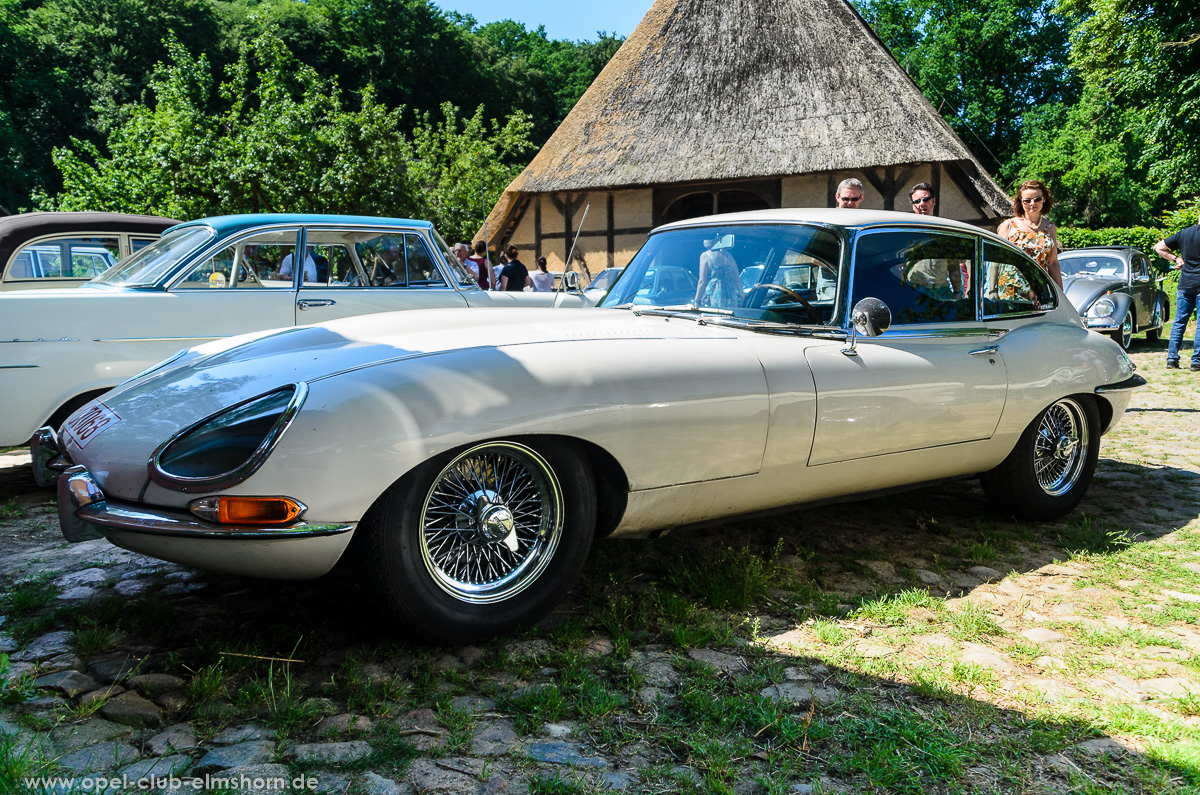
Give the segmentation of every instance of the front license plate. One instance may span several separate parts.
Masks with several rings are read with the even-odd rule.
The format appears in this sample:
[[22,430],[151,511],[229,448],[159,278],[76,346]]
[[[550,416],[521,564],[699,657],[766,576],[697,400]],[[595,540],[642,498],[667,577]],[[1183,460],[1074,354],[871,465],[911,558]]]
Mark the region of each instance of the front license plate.
[[64,427],[66,434],[81,450],[96,436],[105,429],[121,421],[120,417],[111,409],[101,402],[94,402],[71,416]]

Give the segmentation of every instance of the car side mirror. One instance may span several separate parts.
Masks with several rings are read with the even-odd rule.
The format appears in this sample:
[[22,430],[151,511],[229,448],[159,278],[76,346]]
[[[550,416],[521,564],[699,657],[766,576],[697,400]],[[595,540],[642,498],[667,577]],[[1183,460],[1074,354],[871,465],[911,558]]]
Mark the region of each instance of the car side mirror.
[[858,334],[869,337],[875,337],[884,333],[891,326],[892,318],[890,310],[884,302],[877,298],[867,297],[856,303],[851,312],[850,319],[851,334],[849,347],[842,350],[843,355],[852,356],[857,356],[856,343]]
[[561,282],[564,289],[569,292],[580,292],[580,282],[578,273],[574,271],[567,271],[563,276]]

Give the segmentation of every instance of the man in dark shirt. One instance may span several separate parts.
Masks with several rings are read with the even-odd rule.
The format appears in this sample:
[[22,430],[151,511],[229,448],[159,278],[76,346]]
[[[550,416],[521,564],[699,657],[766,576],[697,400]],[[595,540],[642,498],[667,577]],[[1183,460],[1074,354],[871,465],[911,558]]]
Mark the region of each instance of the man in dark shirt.
[[[1161,257],[1173,263],[1173,267],[1181,271],[1176,299],[1176,316],[1170,334],[1167,356],[1167,368],[1180,368],[1180,349],[1184,333],[1192,315],[1196,311],[1200,289],[1200,224],[1184,229],[1155,244],[1154,249]],[[1200,324],[1198,324],[1196,336],[1194,340],[1190,367],[1191,371],[1200,371]]]
[[502,271],[500,277],[500,290],[505,291],[523,291],[526,286],[533,286],[527,267],[518,260],[518,248],[511,244],[504,250],[509,261]]

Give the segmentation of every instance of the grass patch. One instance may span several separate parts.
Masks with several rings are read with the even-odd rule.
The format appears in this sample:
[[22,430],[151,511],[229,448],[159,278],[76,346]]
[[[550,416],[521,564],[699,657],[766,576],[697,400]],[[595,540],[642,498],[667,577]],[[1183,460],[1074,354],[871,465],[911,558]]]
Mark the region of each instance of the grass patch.
[[955,610],[948,611],[949,623],[948,634],[959,640],[966,641],[975,641],[990,636],[1001,635],[1005,632],[988,611],[978,605],[971,602],[964,602]]
[[975,743],[962,737],[949,727],[944,719],[908,708],[868,708],[860,714],[844,714],[835,720],[823,721],[832,751],[830,758],[833,765],[843,771],[863,775],[873,787],[881,787],[890,792],[923,795],[959,780],[966,766],[980,757]]
[[1055,540],[1068,554],[1103,554],[1125,549],[1134,543],[1130,532],[1122,530],[1111,530],[1098,526],[1091,515],[1083,514],[1074,521],[1069,523],[1057,532]]
[[28,512],[25,506],[21,505],[17,502],[16,498],[13,498],[4,503],[0,503],[0,520],[5,520],[25,518]]
[[811,628],[819,641],[825,644],[834,646],[841,645],[846,639],[848,635],[846,631],[841,625],[836,622],[825,619],[815,619]]
[[761,601],[784,574],[777,564],[782,542],[778,542],[770,554],[761,557],[749,548],[722,547],[706,555],[696,555],[694,549],[688,554],[678,554],[674,566],[669,567],[665,580],[672,586],[701,599],[715,609],[743,610]]
[[945,611],[945,603],[940,599],[919,588],[911,588],[873,600],[864,602],[853,612],[852,617],[868,620],[881,625],[902,625],[907,622],[912,611],[919,609],[925,609],[937,612]]

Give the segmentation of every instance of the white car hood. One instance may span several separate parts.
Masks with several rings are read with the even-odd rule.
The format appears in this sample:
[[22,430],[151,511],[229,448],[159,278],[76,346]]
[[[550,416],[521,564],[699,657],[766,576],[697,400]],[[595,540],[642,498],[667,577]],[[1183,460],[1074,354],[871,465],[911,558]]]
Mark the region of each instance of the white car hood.
[[355,317],[309,326],[255,333],[202,345],[164,367],[123,384],[99,399],[116,420],[106,429],[88,439],[84,450],[68,431],[61,440],[74,461],[87,465],[109,493],[131,496],[139,493],[146,480],[146,462],[159,446],[177,432],[228,407],[289,384],[318,381],[349,371],[475,348],[519,346],[573,340],[695,338],[728,338],[738,335],[733,330],[682,319],[667,320],[660,316],[638,316],[627,310],[508,308],[491,310],[441,309],[397,312]]

